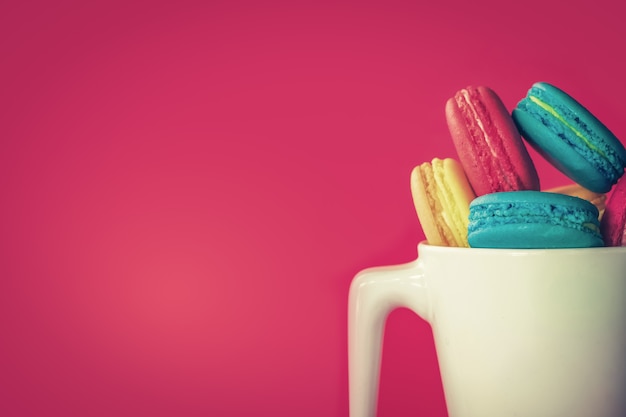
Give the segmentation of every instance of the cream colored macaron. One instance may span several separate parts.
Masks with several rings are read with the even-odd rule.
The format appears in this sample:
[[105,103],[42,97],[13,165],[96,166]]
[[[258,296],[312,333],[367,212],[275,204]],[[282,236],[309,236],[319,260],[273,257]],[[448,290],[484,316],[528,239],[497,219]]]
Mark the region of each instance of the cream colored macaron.
[[417,215],[427,240],[430,245],[468,247],[467,237],[469,206],[475,195],[459,162],[450,158],[443,159],[435,158],[430,163],[426,162],[414,168],[411,173],[411,191]]

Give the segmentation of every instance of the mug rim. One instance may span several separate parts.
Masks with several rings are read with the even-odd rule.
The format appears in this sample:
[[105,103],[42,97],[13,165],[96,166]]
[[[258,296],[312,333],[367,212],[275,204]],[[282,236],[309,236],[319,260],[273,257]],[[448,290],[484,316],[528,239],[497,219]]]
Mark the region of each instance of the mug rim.
[[486,254],[491,253],[500,255],[507,253],[513,255],[536,254],[544,252],[555,253],[572,253],[581,252],[588,253],[592,251],[596,253],[608,253],[623,252],[626,257],[626,246],[606,246],[596,247],[574,248],[487,248],[455,247],[448,246],[430,245],[427,240],[423,240],[418,243],[417,247],[418,251],[423,250],[430,252],[439,252],[448,253],[461,252],[467,254],[468,252]]

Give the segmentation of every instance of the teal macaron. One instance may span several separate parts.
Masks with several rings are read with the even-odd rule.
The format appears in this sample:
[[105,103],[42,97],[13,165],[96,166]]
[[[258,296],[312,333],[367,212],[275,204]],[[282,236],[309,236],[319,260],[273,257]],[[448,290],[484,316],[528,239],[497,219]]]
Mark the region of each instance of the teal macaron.
[[539,82],[532,85],[525,98],[520,101],[512,112],[513,119],[523,138],[555,167],[575,182],[592,191],[602,193],[609,191],[622,175],[626,166],[626,150],[623,145],[609,129],[575,99],[560,89],[546,82]]
[[500,248],[539,249],[596,247],[604,246],[598,218],[598,209],[587,200],[563,194],[537,191],[515,191],[513,192],[501,192],[483,195],[473,200],[470,205],[468,241],[470,247],[479,248]]

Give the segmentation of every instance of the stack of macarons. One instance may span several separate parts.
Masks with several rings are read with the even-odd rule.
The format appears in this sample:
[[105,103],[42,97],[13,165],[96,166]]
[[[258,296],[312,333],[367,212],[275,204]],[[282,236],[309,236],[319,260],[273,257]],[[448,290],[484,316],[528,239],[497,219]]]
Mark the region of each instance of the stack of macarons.
[[[429,243],[434,245],[489,248],[558,248],[616,246],[626,246],[626,180],[621,180],[626,166],[626,149],[610,130],[576,100],[559,88],[542,81],[533,85],[511,113],[492,89],[483,86],[462,88],[446,102],[445,116],[459,160],[435,158],[414,168],[411,174],[411,189],[418,217]],[[571,180],[573,184],[541,191],[539,177],[525,144],[530,146]]]

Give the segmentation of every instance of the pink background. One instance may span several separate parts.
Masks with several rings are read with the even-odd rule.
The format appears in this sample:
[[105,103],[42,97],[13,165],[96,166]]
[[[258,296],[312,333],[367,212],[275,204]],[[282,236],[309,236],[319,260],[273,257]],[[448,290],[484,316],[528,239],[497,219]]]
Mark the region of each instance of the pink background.
[[[491,86],[511,109],[534,81],[549,81],[565,89],[601,118],[618,137],[626,137],[623,113],[626,31],[621,1],[568,2],[568,8],[545,2],[394,1],[356,1],[40,2],[3,2],[0,8],[0,190],[0,414],[8,416],[348,416],[346,295],[353,275],[365,267],[411,261],[423,235],[412,205],[408,179],[411,167],[435,157],[455,156],[443,115],[444,102],[453,92],[470,84]],[[383,358],[379,416],[446,416],[430,327],[411,312],[399,309],[389,317]],[[534,155],[545,188],[567,181]]]

